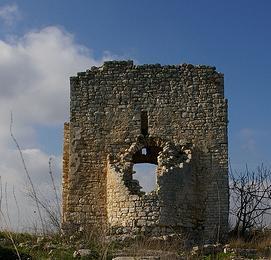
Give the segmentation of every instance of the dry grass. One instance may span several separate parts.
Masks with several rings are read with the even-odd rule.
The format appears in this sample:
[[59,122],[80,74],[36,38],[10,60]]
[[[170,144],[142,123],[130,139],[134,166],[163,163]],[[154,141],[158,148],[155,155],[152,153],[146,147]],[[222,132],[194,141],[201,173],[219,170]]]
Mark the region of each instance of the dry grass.
[[248,234],[246,238],[231,238],[229,242],[230,246],[230,248],[235,249],[237,253],[242,251],[243,250],[254,251],[257,256],[263,257],[267,257],[271,260],[271,229],[267,229],[269,230],[258,230],[252,231]]
[[156,238],[151,238],[139,236],[125,243],[121,243],[119,250],[115,250],[114,255],[119,256],[160,256],[161,259],[177,259],[179,255],[184,255],[188,252],[185,246],[185,240],[179,237],[169,238],[165,239],[165,241],[162,237]]
[[257,230],[251,231],[249,234],[248,233],[246,238],[230,238],[230,245],[233,247],[254,248],[257,249],[263,249],[267,247],[271,247],[271,229],[267,229],[265,230]]

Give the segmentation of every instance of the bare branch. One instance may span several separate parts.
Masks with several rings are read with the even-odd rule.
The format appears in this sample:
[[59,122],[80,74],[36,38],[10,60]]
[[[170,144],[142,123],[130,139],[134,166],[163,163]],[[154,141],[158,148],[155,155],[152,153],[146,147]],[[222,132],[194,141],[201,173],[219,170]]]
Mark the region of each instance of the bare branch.
[[44,232],[45,234],[45,229],[42,217],[41,211],[39,205],[36,191],[30,175],[26,165],[26,163],[24,159],[22,151],[17,140],[14,135],[12,131],[13,123],[13,115],[11,111],[10,124],[10,133],[11,137],[15,144],[17,148],[18,149],[22,164],[23,164],[24,172],[25,170],[26,175],[31,187],[31,191],[33,194],[37,209],[42,227],[43,234]]
[[49,158],[49,173],[51,180],[55,196],[55,198],[57,206],[57,210],[59,218],[60,218],[61,214],[61,211],[60,200],[58,196],[58,193],[56,188],[55,181],[53,176],[52,167],[52,158]]
[[262,165],[255,170],[257,171],[249,171],[248,167],[246,166],[245,172],[233,173],[231,169],[230,174],[230,186],[232,206],[230,213],[237,218],[236,219],[234,230],[238,235],[244,236],[246,231],[252,228],[262,226],[265,216],[271,213],[271,171]]

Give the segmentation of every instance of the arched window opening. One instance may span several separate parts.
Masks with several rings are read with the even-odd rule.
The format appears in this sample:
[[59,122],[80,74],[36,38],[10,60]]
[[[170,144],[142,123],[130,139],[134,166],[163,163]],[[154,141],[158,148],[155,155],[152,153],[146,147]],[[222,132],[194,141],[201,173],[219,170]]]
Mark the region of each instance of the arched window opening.
[[138,181],[140,186],[141,186],[141,192],[148,193],[152,191],[156,188],[157,178],[156,169],[157,171],[157,165],[148,163],[136,163],[138,164],[134,164],[133,171],[134,171],[133,178],[133,179]]
[[140,148],[137,152],[133,154],[132,161],[132,167],[131,171],[129,171],[125,177],[125,183],[128,188],[132,194],[142,195],[151,191],[155,190],[157,181],[157,174],[158,156],[160,151],[162,151],[162,147],[147,145]]
[[128,156],[129,161],[124,165],[123,180],[125,185],[128,189],[130,193],[136,195],[141,196],[152,191],[156,191],[157,187],[157,173],[159,172],[158,159],[159,155],[163,150],[162,146],[158,145],[155,139],[148,137],[148,138],[140,136],[142,137],[138,141],[140,142],[132,148],[136,147],[137,151],[132,151],[132,158]]
[[133,155],[133,163],[143,163],[158,164],[157,159],[159,152],[163,150],[159,147],[155,146],[147,146],[145,147],[144,147],[138,151]]

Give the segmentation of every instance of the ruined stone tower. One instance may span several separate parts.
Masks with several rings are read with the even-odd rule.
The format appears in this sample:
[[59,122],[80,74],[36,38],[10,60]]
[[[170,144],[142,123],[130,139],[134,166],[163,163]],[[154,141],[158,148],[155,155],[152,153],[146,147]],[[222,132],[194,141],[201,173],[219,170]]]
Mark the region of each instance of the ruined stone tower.
[[[70,122],[65,124],[64,131],[63,178],[63,229],[67,231],[97,227],[112,236],[119,236],[141,234],[156,236],[178,233],[183,233],[200,241],[217,241],[227,232],[229,203],[228,196],[228,183],[227,102],[224,98],[223,74],[217,73],[214,67],[204,66],[195,66],[188,64],[164,66],[158,65],[134,65],[132,61],[107,61],[100,68],[94,67],[70,79]],[[139,163],[149,163],[157,165],[156,178],[156,188],[150,193],[142,193],[139,182],[133,178],[133,166]]]

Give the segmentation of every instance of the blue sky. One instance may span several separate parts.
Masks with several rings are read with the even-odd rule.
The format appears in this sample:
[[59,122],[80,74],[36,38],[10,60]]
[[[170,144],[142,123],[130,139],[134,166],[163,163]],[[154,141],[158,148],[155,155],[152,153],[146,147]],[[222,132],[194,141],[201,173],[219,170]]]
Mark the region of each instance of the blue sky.
[[[139,63],[151,63],[176,64],[185,62],[195,64],[208,64],[216,66],[218,70],[225,74],[225,93],[229,101],[229,132],[230,156],[232,164],[258,164],[262,162],[268,162],[271,154],[269,147],[271,146],[271,124],[269,119],[270,109],[269,100],[271,96],[271,20],[270,16],[271,8],[270,1],[183,1],[178,0],[166,1],[133,1],[129,0],[105,1],[37,1],[26,1],[17,2],[22,14],[22,19],[15,29],[17,34],[23,34],[30,30],[57,25],[73,34],[77,42],[89,48],[95,58],[101,57],[105,51],[109,51],[113,57],[135,59]],[[52,145],[53,149],[58,148]]]
[[[271,2],[267,0],[257,1],[247,0],[229,1],[208,0],[204,1],[164,0],[143,0],[139,1],[125,0],[102,0],[96,1],[82,0],[78,1],[32,0],[15,1],[1,0],[0,5],[0,61],[1,99],[0,112],[2,119],[0,126],[0,152],[4,153],[0,167],[7,174],[1,174],[10,182],[15,182],[20,171],[20,166],[14,166],[15,154],[7,156],[6,149],[12,154],[14,147],[8,136],[9,110],[14,112],[14,129],[25,153],[29,155],[29,164],[31,169],[31,161],[44,160],[38,168],[41,173],[45,172],[47,158],[52,155],[55,159],[55,171],[60,172],[62,141],[62,123],[68,119],[68,77],[93,65],[98,65],[107,59],[133,59],[140,64],[148,63],[177,64],[181,63],[206,64],[216,66],[217,70],[225,74],[225,93],[229,106],[229,155],[232,166],[236,169],[244,168],[246,163],[252,168],[262,163],[270,166],[271,146],[270,97],[271,93]],[[11,178],[11,172],[15,177]]]

